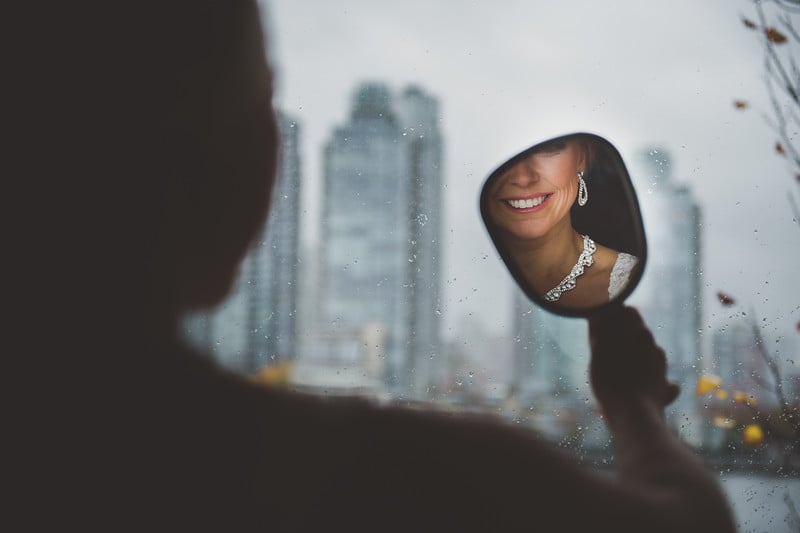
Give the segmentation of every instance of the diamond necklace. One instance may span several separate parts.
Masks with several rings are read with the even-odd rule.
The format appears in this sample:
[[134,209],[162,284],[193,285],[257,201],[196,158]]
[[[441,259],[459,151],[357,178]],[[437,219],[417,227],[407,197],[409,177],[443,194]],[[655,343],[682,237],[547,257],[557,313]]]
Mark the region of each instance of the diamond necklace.
[[576,263],[572,268],[569,274],[554,288],[545,293],[544,299],[549,302],[553,302],[558,301],[563,293],[575,288],[577,278],[583,274],[586,268],[593,264],[593,254],[596,250],[596,246],[593,240],[587,235],[583,235],[583,250]]

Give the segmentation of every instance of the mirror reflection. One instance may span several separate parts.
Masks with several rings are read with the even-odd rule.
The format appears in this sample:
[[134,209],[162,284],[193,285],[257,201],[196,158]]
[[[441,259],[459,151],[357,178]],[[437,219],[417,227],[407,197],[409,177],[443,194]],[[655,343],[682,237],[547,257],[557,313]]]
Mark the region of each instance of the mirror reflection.
[[481,198],[481,209],[485,224],[506,265],[525,291],[534,301],[559,314],[581,315],[610,302],[620,300],[629,294],[640,277],[646,250],[641,218],[630,178],[619,153],[607,140],[593,134],[577,133],[556,138],[537,144],[512,158],[492,173],[484,186]]

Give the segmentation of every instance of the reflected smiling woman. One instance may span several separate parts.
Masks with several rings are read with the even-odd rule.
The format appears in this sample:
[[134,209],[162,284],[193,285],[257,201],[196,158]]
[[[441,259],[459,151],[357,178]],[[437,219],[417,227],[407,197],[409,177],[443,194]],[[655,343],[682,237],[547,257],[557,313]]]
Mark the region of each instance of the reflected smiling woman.
[[535,295],[554,306],[577,310],[590,309],[607,303],[623,293],[640,263],[643,247],[637,210],[629,209],[630,180],[617,150],[605,139],[592,134],[576,133],[539,143],[511,159],[490,176],[482,196],[482,211],[490,233],[511,270]]

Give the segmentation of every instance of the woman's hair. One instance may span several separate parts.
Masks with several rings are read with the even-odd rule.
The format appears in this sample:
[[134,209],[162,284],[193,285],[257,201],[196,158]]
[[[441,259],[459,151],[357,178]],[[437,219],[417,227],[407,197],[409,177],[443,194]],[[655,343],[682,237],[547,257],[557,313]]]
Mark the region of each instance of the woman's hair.
[[570,211],[573,228],[578,232],[588,235],[597,243],[617,251],[628,253],[638,257],[642,257],[641,240],[638,230],[639,224],[632,209],[631,202],[635,201],[631,193],[629,175],[618,151],[606,140],[598,136],[583,133],[570,136],[568,140],[580,143],[586,156],[586,164],[584,178],[588,192],[588,202],[581,207],[576,200]]

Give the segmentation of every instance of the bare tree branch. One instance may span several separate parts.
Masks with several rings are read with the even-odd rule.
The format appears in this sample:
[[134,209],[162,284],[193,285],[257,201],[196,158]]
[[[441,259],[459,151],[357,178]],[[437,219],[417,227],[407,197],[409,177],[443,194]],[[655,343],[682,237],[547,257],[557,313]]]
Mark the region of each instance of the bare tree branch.
[[787,195],[793,214],[793,219],[796,224],[800,227],[800,211],[793,195],[789,190]]
[[791,108],[786,107],[786,110],[785,110],[788,116],[787,122],[791,122],[800,125],[800,115],[796,114],[798,110]]
[[751,307],[750,323],[756,343],[757,350],[766,364],[774,380],[774,391],[777,397],[782,410],[788,409],[788,404],[784,395],[783,386],[780,369],[777,362],[774,357],[767,353],[761,332],[761,330],[755,317],[754,311]]
[[[772,0],[774,4],[775,4],[785,11],[796,12],[800,13],[800,0]],[[760,0],[756,0],[756,3],[761,3]]]
[[800,87],[800,69],[798,69],[798,66],[794,56],[790,56],[789,59],[790,66],[793,79],[792,82],[795,87]]
[[[800,105],[800,97],[792,84],[790,78],[785,69],[783,64],[777,54],[775,48],[769,40],[765,31],[762,38],[764,42],[765,49],[780,77],[782,87],[796,104]],[[767,28],[766,18],[763,11],[763,8],[760,2],[756,2],[756,8],[762,28],[765,29]]]
[[[768,92],[773,109],[773,114],[776,121],[766,120],[767,124],[774,130],[782,142],[781,145],[793,163],[795,167],[800,167],[800,154],[791,139],[787,122],[787,116],[779,98],[775,95],[773,85],[767,80],[767,86]],[[790,113],[788,118],[792,119],[794,115]]]
[[784,495],[784,500],[789,510],[789,516],[792,522],[789,527],[794,526],[795,531],[800,531],[800,516],[793,500],[792,500],[789,490]]
[[800,43],[800,35],[796,30],[790,18],[785,14],[779,17],[780,22],[796,42]]
[[[795,127],[790,128],[788,123],[793,123],[800,126],[800,116],[796,114],[796,110],[792,107],[784,106],[782,100],[778,95],[774,86],[773,78],[779,78],[772,67],[769,57],[766,57],[764,66],[766,73],[764,80],[773,110],[774,121],[764,115],[764,122],[774,131],[781,141],[781,146],[785,154],[791,161],[795,168],[800,169],[800,154],[790,133]],[[776,81],[780,84],[783,81],[779,79]]]
[[773,389],[772,384],[767,381],[759,375],[751,375],[751,380],[757,384],[760,388],[768,391],[774,393]]

